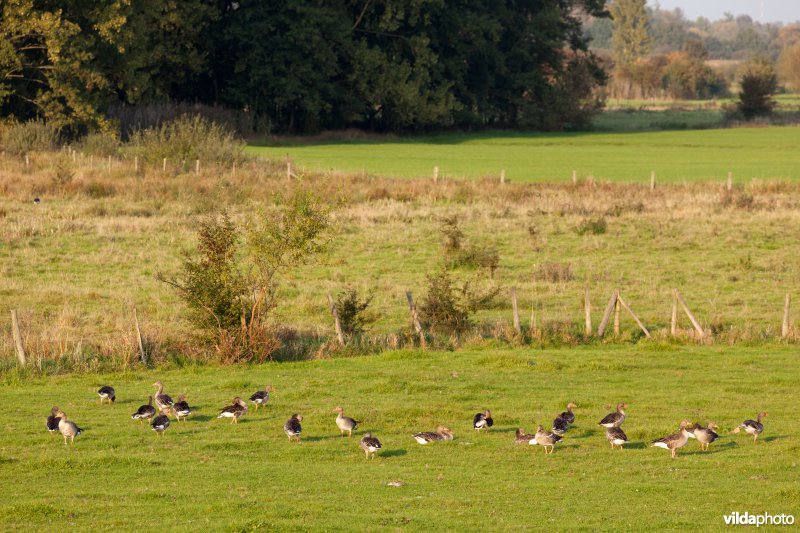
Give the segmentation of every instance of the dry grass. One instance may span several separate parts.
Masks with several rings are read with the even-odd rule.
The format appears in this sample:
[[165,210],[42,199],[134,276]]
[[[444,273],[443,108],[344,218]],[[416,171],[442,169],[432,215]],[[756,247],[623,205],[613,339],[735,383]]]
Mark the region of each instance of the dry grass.
[[[193,169],[147,167],[134,174],[132,160],[114,160],[110,172],[106,160],[72,160],[66,153],[32,154],[30,170],[19,158],[0,157],[0,309],[19,308],[27,347],[38,367],[96,369],[108,359],[116,369],[135,363],[137,347],[132,331],[132,308],[136,305],[153,360],[178,364],[210,358],[183,318],[184,310],[174,293],[154,279],[157,272],[174,272],[182,251],[192,243],[198,217],[226,207],[239,222],[293,190],[309,189],[330,201],[337,233],[328,254],[315,264],[299,269],[282,290],[283,301],[275,318],[275,328],[282,328],[286,358],[330,355],[331,324],[324,293],[350,286],[376,295],[372,306],[379,315],[368,351],[410,344],[405,289],[422,296],[425,274],[441,265],[440,217],[458,215],[467,241],[486,243],[498,249],[501,263],[492,283],[517,287],[526,335],[520,340],[510,329],[510,300],[504,295],[492,309],[480,313],[475,343],[492,336],[507,342],[583,342],[581,298],[586,286],[593,298],[595,327],[607,297],[616,286],[662,343],[668,341],[660,331],[668,327],[672,288],[679,287],[715,342],[773,342],[779,334],[783,295],[800,281],[800,184],[783,181],[755,181],[727,192],[721,183],[669,184],[651,191],[643,184],[500,184],[495,180],[395,180],[359,174],[321,173],[286,180],[283,162],[251,161],[236,168],[203,168],[197,176]],[[14,363],[7,310],[0,317],[0,360],[5,367]],[[578,235],[575,230],[583,221],[601,218],[607,221],[606,233]],[[620,341],[639,339],[634,324],[624,316]],[[486,275],[463,267],[455,271],[458,277]]]

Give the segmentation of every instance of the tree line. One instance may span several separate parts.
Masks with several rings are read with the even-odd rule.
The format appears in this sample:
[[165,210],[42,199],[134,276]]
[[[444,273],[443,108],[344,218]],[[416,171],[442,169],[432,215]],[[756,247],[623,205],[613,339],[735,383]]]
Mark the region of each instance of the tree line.
[[485,3],[462,0],[180,0],[4,0],[0,14],[0,115],[21,120],[44,118],[59,127],[76,132],[115,128],[111,108],[170,102],[202,103],[250,113],[260,131],[309,133],[326,129],[356,128],[399,132],[451,128],[517,128],[560,129],[584,125],[601,105],[594,90],[606,79],[582,26],[582,19],[607,17],[604,0],[497,0]]

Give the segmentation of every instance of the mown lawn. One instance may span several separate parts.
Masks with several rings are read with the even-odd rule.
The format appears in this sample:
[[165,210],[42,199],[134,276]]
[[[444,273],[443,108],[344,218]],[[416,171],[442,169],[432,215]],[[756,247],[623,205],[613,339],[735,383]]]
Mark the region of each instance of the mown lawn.
[[800,178],[800,127],[769,127],[702,130],[613,133],[537,133],[501,132],[474,134],[453,134],[406,138],[317,142],[296,142],[280,141],[248,148],[249,153],[272,158],[292,158],[297,167],[313,170],[330,170],[402,177],[432,176],[432,167],[439,166],[440,176],[474,178],[499,175],[504,169],[508,179],[519,181],[570,181],[574,169],[581,180],[590,175],[599,180],[630,182],[649,182],[651,171],[656,171],[658,181],[669,182],[724,180],[730,170],[737,182],[774,178],[795,179]]
[[[395,352],[373,357],[223,368],[202,367],[108,375],[78,375],[22,379],[7,373],[0,391],[2,439],[0,443],[0,529],[101,529],[266,530],[299,529],[351,530],[399,528],[415,529],[602,529],[721,528],[723,515],[733,511],[793,513],[800,511],[798,477],[800,377],[797,348],[670,347],[644,343],[637,346],[547,350],[483,350],[452,353]],[[154,380],[162,379],[173,396],[186,392],[197,413],[186,423],[174,423],[163,439],[128,416],[147,398]],[[512,433],[518,425],[533,431],[537,422],[550,422],[569,400],[578,403],[576,423],[553,455],[546,456],[541,448],[514,446]],[[693,440],[673,461],[665,450],[647,447],[650,440],[674,431],[682,418],[720,424],[723,438],[704,453]],[[276,388],[268,409],[249,413],[238,426],[212,417],[235,395],[247,395],[269,382]],[[619,400],[630,404],[624,427],[633,443],[623,451],[611,451],[596,423]],[[85,431],[71,447],[44,430],[44,419],[52,404],[60,405]],[[433,429],[439,423],[449,424],[457,436],[452,443],[421,447],[410,438],[413,431]],[[761,409],[770,412],[759,444],[729,430]],[[336,404],[364,423],[353,438],[340,438],[333,421]],[[280,427],[292,412],[305,414],[303,443],[289,444]],[[383,452],[367,463],[357,443],[363,431],[371,431],[384,442]],[[490,407],[497,422],[491,433],[476,436],[470,427],[472,413]],[[94,390],[101,384],[113,384],[119,393],[116,405],[100,407]]]

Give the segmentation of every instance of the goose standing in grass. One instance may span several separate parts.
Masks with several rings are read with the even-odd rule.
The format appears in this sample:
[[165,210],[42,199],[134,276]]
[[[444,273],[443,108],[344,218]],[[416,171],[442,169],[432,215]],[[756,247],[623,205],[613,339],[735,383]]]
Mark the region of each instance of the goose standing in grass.
[[347,431],[349,436],[351,436],[353,430],[357,429],[358,422],[352,418],[344,416],[344,412],[342,407],[338,406],[333,411],[338,413],[335,420],[336,424],[340,431],[342,437],[344,436],[344,432]]
[[232,404],[223,408],[217,418],[231,418],[231,423],[238,423],[238,419],[242,416],[247,413],[248,409],[247,405],[240,397],[236,397],[232,400]]
[[154,431],[156,431],[159,436],[163,436],[165,432],[170,425],[169,412],[169,408],[162,408],[159,415],[154,418],[151,423],[151,426]]
[[172,409],[177,421],[180,421],[189,417],[191,413],[191,410],[187,402],[187,397],[184,395],[180,395],[177,402],[173,404]]
[[256,410],[258,410],[259,406],[264,405],[268,402],[270,395],[271,390],[272,392],[272,386],[266,384],[264,390],[260,390],[255,392],[254,394],[249,397],[250,401],[254,403],[256,407]]
[[579,407],[575,404],[571,402],[566,405],[567,410],[558,416],[563,419],[570,425],[574,424],[575,416],[572,409]]
[[688,420],[683,420],[680,425],[680,433],[671,434],[659,439],[653,441],[652,447],[658,447],[670,450],[672,458],[676,457],[677,448],[678,449],[686,445],[690,436],[689,430],[688,429],[691,424]]
[[515,444],[535,444],[535,435],[527,434],[525,433],[523,428],[517,428],[515,435]]
[[148,404],[140,406],[136,412],[131,415],[131,419],[144,420],[148,420],[155,416],[157,411],[153,404],[153,397],[149,396],[148,400]]
[[109,386],[102,386],[97,392],[100,398],[101,405],[106,399],[111,403],[115,402],[115,391],[113,387]]
[[451,430],[444,426],[438,426],[435,432],[422,432],[413,434],[414,439],[420,444],[423,445],[433,442],[448,441],[453,441],[454,436]]
[[616,407],[616,411],[605,416],[599,423],[600,426],[608,428],[615,427],[620,427],[624,421],[626,417],[624,410],[628,406],[623,403],[619,403]]
[[[552,453],[554,449],[554,445],[560,441],[562,437],[556,434],[548,432],[544,430],[542,425],[538,425],[537,430],[535,434],[535,443],[544,447],[546,454]],[[550,450],[548,453],[548,447]]]
[[569,425],[568,421],[560,415],[554,419],[552,426],[552,432],[557,435],[562,436],[566,433],[567,429],[568,429]]
[[56,415],[60,410],[58,406],[53,406],[51,410],[51,414],[47,417],[46,422],[46,426],[48,431],[52,433],[58,431],[60,418]]
[[377,438],[373,437],[371,433],[367,432],[362,438],[360,442],[360,446],[365,452],[367,460],[371,455],[373,459],[377,451],[383,447]]
[[707,451],[711,443],[717,440],[719,436],[714,430],[719,429],[718,425],[712,422],[709,422],[708,426],[704,427],[697,423],[689,428],[690,438],[697,439],[701,446],[701,450]]
[[623,445],[629,442],[627,437],[623,430],[619,427],[611,427],[606,429],[606,437],[610,444],[613,450],[618,445],[621,451],[623,449]]
[[59,409],[54,415],[59,419],[58,425],[58,429],[64,438],[64,444],[67,445],[67,438],[70,438],[71,443],[74,443],[75,436],[80,435],[83,431],[73,422],[68,420],[63,411]]
[[163,392],[164,388],[161,381],[157,381],[152,385],[158,389],[154,397],[155,403],[159,410],[162,410],[166,408],[171,408],[174,402],[171,397]]
[[299,414],[292,414],[290,418],[286,421],[283,428],[290,442],[295,438],[299,443],[302,430],[301,421],[303,420],[303,416]]
[[755,444],[759,435],[763,432],[764,428],[762,423],[762,419],[768,416],[768,412],[762,412],[757,415],[757,420],[752,420],[750,419],[746,420],[736,428],[734,429],[734,433],[739,433],[743,429],[748,434],[754,436],[754,444]]
[[473,422],[473,428],[479,431],[482,429],[487,429],[493,426],[493,419],[489,410],[485,410],[474,415]]

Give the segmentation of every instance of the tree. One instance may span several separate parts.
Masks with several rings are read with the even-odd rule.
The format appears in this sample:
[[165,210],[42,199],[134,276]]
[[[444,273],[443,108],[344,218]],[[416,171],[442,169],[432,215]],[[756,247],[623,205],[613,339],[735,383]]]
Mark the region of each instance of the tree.
[[800,41],[792,46],[784,49],[780,56],[778,64],[778,71],[781,81],[794,90],[800,90]]
[[615,60],[619,65],[629,67],[648,54],[652,43],[649,33],[649,20],[645,6],[646,0],[615,0],[610,9],[611,15],[614,25],[614,32],[612,38],[612,53]]
[[737,103],[737,109],[747,121],[759,116],[771,114],[776,104],[772,96],[777,88],[777,78],[774,68],[771,63],[762,60],[749,63],[745,68],[740,80],[740,86],[739,99]]

